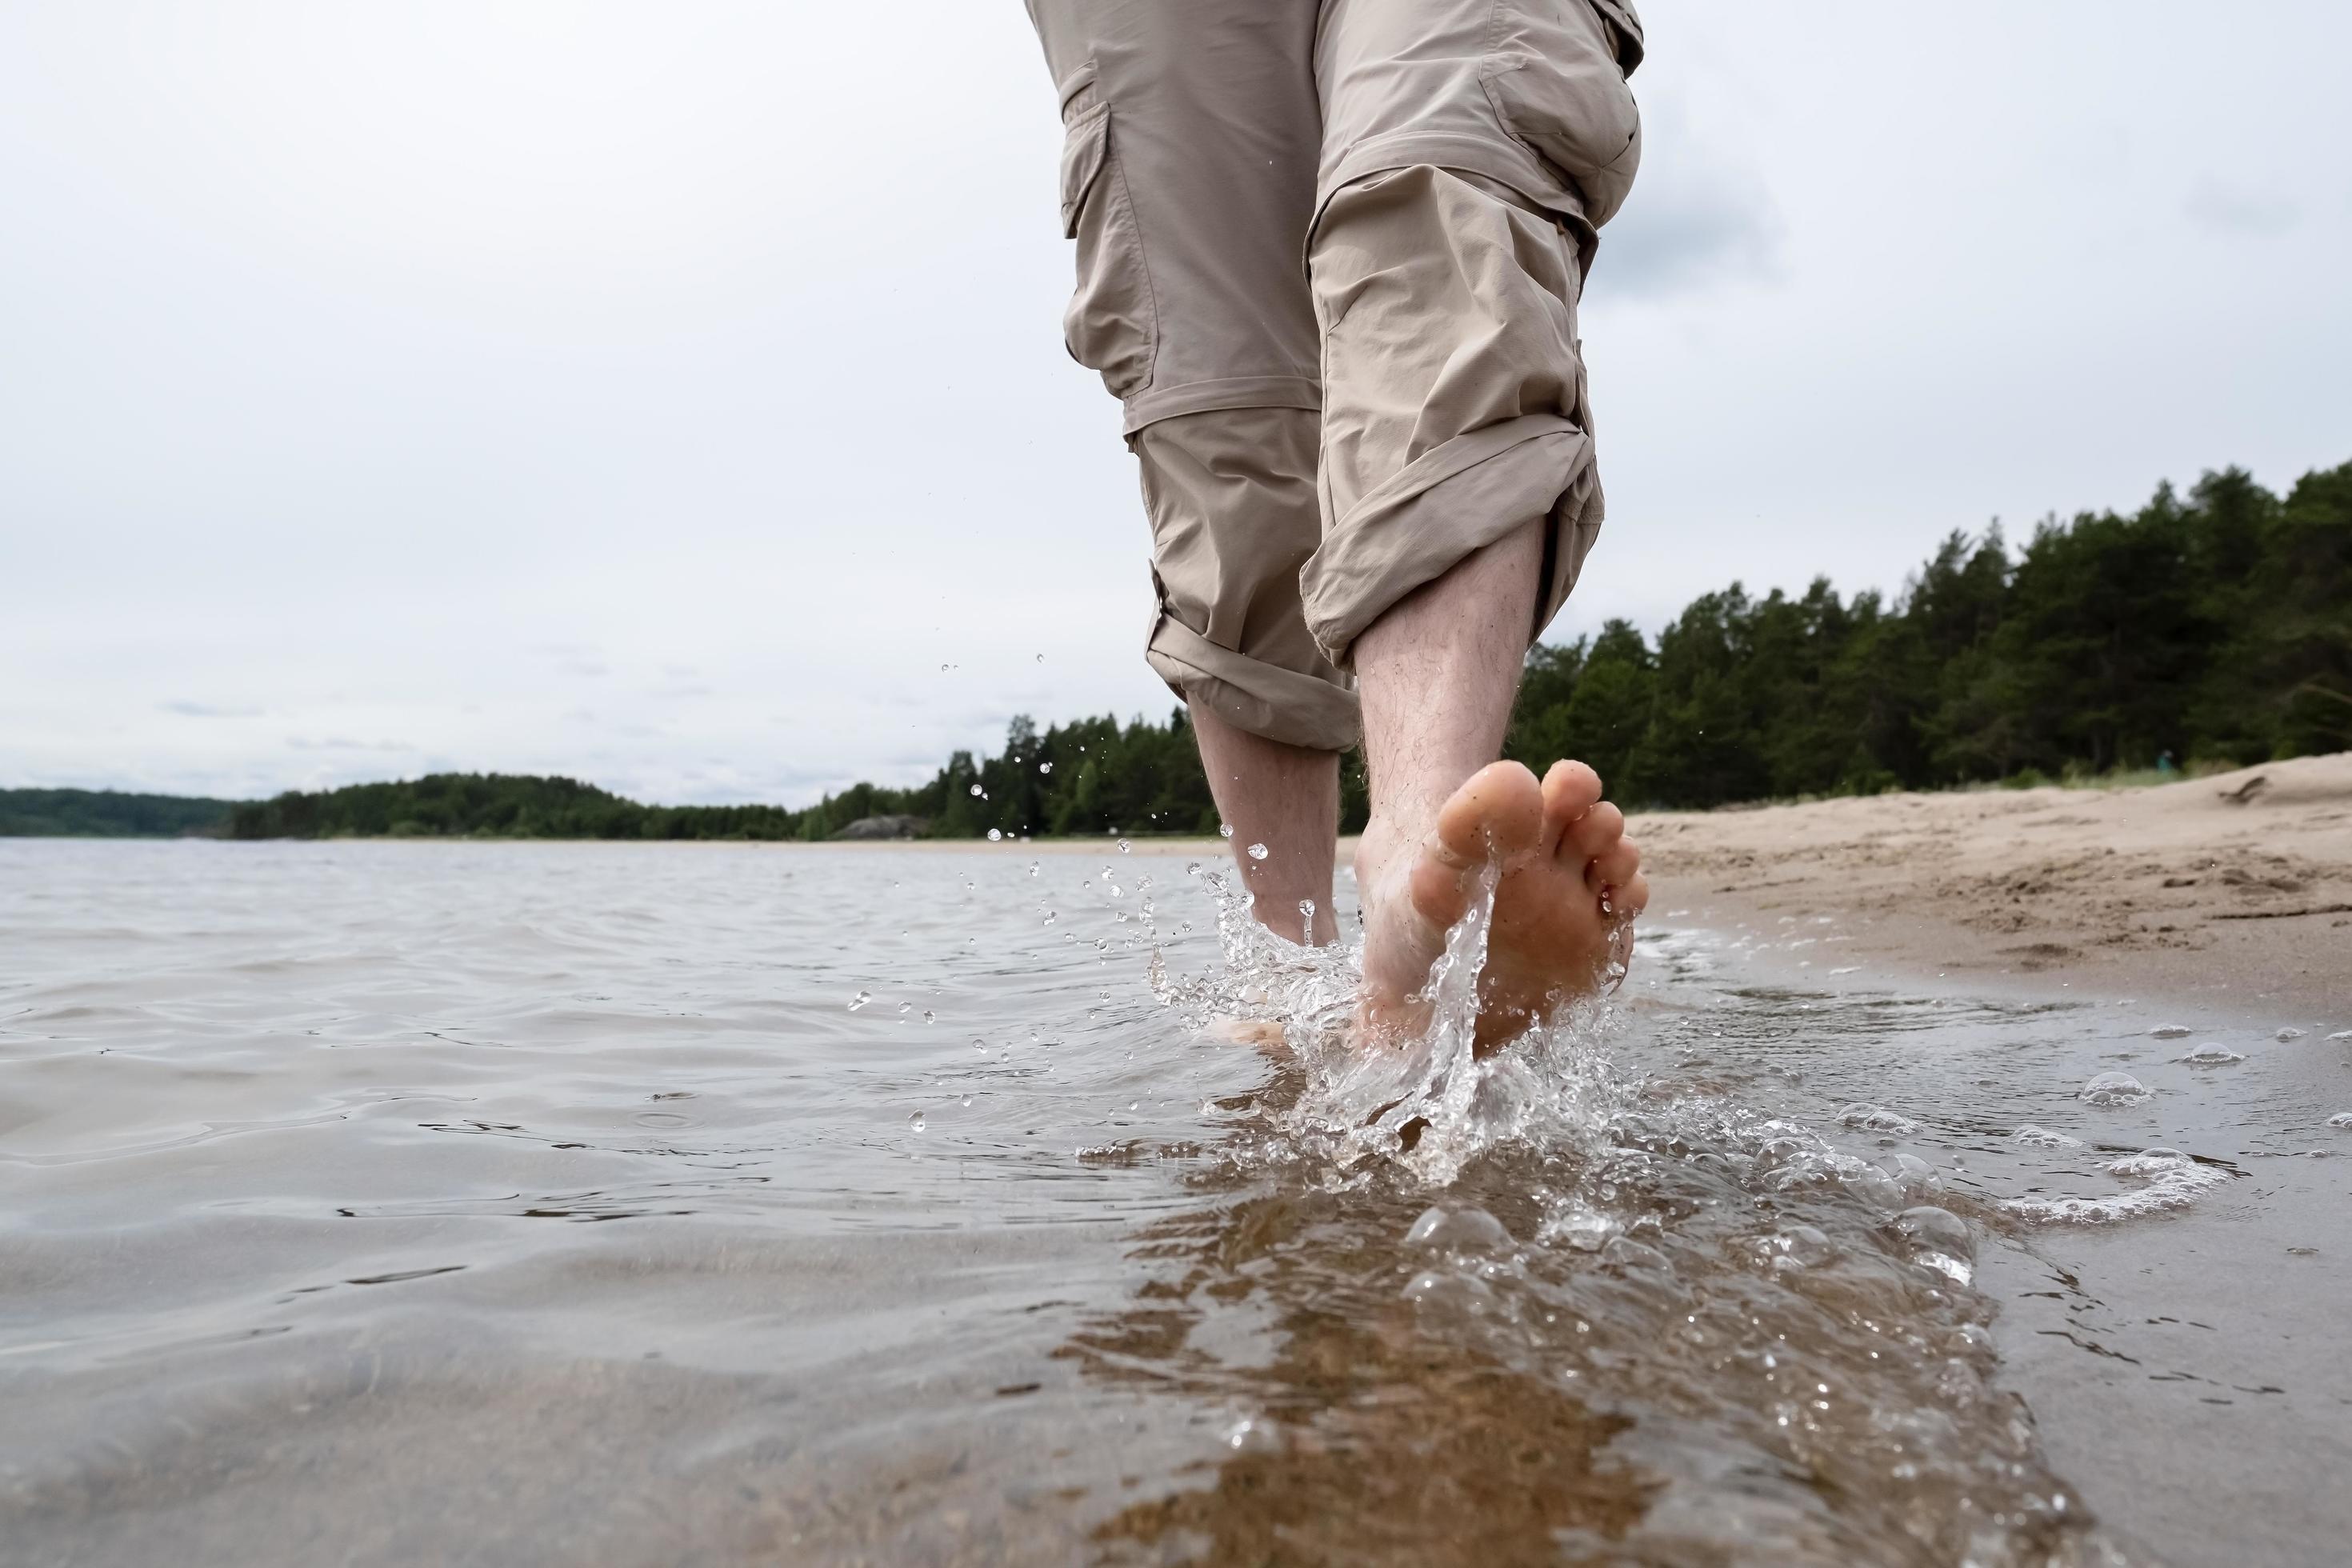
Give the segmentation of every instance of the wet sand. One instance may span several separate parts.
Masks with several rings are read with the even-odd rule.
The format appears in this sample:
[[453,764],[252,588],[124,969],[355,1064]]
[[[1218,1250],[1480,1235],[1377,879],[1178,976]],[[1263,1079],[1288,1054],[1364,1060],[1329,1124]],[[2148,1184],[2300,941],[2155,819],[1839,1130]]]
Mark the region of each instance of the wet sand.
[[2352,1027],[2352,753],[2333,753],[2157,787],[1904,794],[1710,813],[1647,813],[1633,819],[1654,884],[1653,910],[1688,910],[1687,919],[1720,929],[1825,914],[1854,917],[1842,964],[1865,963],[1899,974],[1984,981],[2034,976],[2037,989],[2081,987],[2228,1005],[2249,996],[2299,1011],[2344,1015],[2333,1027]]

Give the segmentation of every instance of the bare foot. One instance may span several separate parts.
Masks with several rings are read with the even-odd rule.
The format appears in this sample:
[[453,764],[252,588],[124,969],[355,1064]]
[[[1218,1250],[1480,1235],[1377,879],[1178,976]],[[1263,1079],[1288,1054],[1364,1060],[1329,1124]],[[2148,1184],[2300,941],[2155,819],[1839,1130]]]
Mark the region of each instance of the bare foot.
[[1490,763],[1466,782],[1440,807],[1434,826],[1419,845],[1404,844],[1378,822],[1368,829],[1359,852],[1359,887],[1363,890],[1366,934],[1362,1020],[1370,1033],[1391,1038],[1418,1033],[1428,1022],[1432,1003],[1420,993],[1451,926],[1465,915],[1487,865],[1501,866],[1486,964],[1479,976],[1476,1044],[1483,1049],[1509,1039],[1602,984],[1613,952],[1648,898],[1635,845],[1624,837],[1622,813],[1602,798],[1601,779],[1580,762],[1556,762],[1541,783],[1517,762]]

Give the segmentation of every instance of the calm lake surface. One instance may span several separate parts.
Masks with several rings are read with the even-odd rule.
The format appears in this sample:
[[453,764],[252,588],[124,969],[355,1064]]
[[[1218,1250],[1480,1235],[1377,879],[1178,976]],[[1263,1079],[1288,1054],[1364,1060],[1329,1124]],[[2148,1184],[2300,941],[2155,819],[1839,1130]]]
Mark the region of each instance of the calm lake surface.
[[[1612,1005],[1482,1063],[1442,1036],[1422,1055],[1365,1062],[1337,1045],[1346,962],[1244,939],[1205,851],[368,844],[0,841],[0,1562],[26,1563],[2313,1563],[2343,1561],[2351,1538],[2352,1152],[2349,1017],[2191,1016],[2114,995],[1978,995],[1860,971],[1826,918],[1717,931],[1661,910]],[[1454,987],[1475,965],[1476,931],[1459,933]]]

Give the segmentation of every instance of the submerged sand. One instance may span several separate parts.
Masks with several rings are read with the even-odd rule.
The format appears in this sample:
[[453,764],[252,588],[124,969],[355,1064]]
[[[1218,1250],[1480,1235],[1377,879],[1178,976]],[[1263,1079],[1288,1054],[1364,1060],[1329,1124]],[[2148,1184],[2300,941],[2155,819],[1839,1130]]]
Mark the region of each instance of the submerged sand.
[[2269,764],[2167,785],[2114,790],[2063,788],[1895,795],[1707,813],[1650,813],[1633,820],[1654,883],[1653,910],[1717,928],[1835,914],[1851,939],[1840,962],[1975,978],[2007,974],[2215,1003],[2251,994],[2315,1011],[2352,1006],[2352,752]]

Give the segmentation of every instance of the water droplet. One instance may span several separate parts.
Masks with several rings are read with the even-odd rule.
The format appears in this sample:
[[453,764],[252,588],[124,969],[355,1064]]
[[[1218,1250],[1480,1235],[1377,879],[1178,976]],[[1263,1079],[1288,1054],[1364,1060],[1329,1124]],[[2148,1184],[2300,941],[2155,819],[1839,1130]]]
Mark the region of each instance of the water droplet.
[[947,663],[943,663],[939,667],[941,672],[947,672],[953,667]]
[[1001,830],[994,828],[991,828],[986,836],[989,842],[1001,842],[1003,837]]
[[2233,1065],[2246,1059],[2243,1054],[2231,1050],[2218,1043],[2208,1043],[2200,1046],[2173,1060],[2193,1066],[2209,1068]]
[[1269,850],[1264,843],[1254,843],[1247,847],[1246,853],[1252,860],[1262,862],[1268,858]]
[[1047,926],[1055,924],[1058,919],[1057,912],[1049,909],[1045,911],[1041,923]]
[[925,1009],[922,1014],[922,1019],[928,1025],[935,1024],[937,1020],[936,1013],[929,1009]]
[[2343,1130],[2352,1130],[2352,1111],[2345,1111],[2335,1114],[2328,1119],[2327,1125],[2332,1128]]
[[1045,656],[1042,652],[1035,655],[1035,662],[1042,663],[1045,661]]
[[2150,1098],[2151,1091],[2130,1075],[2116,1070],[2097,1075],[2079,1091],[2077,1098],[2093,1106],[2110,1107],[2136,1105]]
[[925,1115],[920,1110],[911,1112],[908,1121],[909,1131],[919,1133],[926,1130]]
[[979,1037],[974,1037],[971,1041],[971,1047],[976,1051],[984,1053],[987,1048],[984,1040]]
[[1230,840],[1234,836],[1234,830],[1230,825],[1221,824],[1219,829],[1220,837]]
[[2347,1029],[2332,1033],[2326,1037],[2326,1040],[2331,1043],[2352,1043],[2352,1029]]
[[972,1096],[968,1094],[962,1097],[961,1102],[961,1106],[968,1109],[972,1103]]
[[902,1001],[898,1005],[897,1010],[899,1016],[904,1016],[910,1012],[912,1005],[910,1002]]
[[847,1005],[847,1010],[853,1012],[858,1011],[867,1005],[871,998],[868,991],[860,989]]
[[1040,876],[1041,868],[1041,862],[1033,861],[1028,868],[1028,874],[1031,878],[1034,879]]
[[2273,1037],[2282,1042],[2295,1040],[2305,1037],[2305,1031],[2298,1027],[2291,1026],[2284,1026],[2275,1031]]
[[2168,1024],[2153,1026],[2148,1032],[2150,1037],[2163,1039],[2184,1037],[2190,1034],[2191,1030],[2186,1026]]
[[1050,762],[1045,762],[1040,763],[1039,771],[1041,774],[1049,775],[1054,772],[1054,764]]
[[975,783],[970,786],[969,792],[970,795],[976,798],[982,796],[983,792],[981,784]]

